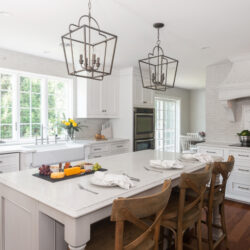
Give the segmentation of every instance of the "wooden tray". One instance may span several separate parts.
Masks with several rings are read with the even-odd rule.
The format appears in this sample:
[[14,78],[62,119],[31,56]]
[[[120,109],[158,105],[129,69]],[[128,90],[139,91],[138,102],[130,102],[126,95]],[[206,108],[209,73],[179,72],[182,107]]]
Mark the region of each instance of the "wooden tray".
[[[58,179],[51,179],[50,176],[39,175],[41,174],[38,173],[32,175],[39,178],[50,182],[53,183],[61,181],[75,178],[80,177],[87,175],[90,175],[95,173],[96,172],[92,170],[91,172],[82,173],[78,175],[66,176],[64,178]],[[108,170],[104,168],[102,168],[98,170],[98,171],[104,172]]]

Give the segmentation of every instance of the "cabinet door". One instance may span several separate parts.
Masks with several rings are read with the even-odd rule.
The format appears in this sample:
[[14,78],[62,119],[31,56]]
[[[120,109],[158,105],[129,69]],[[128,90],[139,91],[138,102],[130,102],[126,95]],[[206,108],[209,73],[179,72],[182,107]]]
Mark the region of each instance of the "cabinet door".
[[154,91],[152,90],[147,89],[143,88],[143,105],[152,106],[154,106]]
[[134,106],[142,106],[143,104],[143,92],[142,83],[141,83],[139,75],[135,74],[137,75],[134,75],[133,88],[134,92],[133,96],[133,100]]
[[101,86],[101,108],[100,112],[105,116],[111,117],[118,116],[119,102],[118,96],[119,96],[119,81],[118,77],[112,76],[104,79]]
[[154,107],[154,91],[149,89],[143,88],[140,74],[137,72],[135,72],[134,77],[134,93],[133,97],[134,101],[134,106],[150,107]]
[[87,89],[88,89],[87,93],[88,93],[86,97],[87,101],[87,113],[90,118],[92,116],[97,117],[101,115],[101,100],[100,102],[101,94],[101,90],[102,82],[100,81],[88,80],[88,82]]

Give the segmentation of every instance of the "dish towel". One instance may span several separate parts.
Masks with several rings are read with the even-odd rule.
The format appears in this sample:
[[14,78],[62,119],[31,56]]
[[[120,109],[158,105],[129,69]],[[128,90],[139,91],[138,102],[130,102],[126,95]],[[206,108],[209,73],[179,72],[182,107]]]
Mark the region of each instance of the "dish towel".
[[93,178],[95,178],[95,182],[96,181],[104,185],[110,186],[115,185],[119,186],[120,187],[125,189],[129,189],[134,186],[134,184],[127,176],[118,174],[114,174],[97,171],[96,171],[94,175],[93,174]]
[[184,166],[180,161],[176,160],[150,160],[150,166],[155,167],[159,167],[165,169],[163,168],[168,169],[182,169]]

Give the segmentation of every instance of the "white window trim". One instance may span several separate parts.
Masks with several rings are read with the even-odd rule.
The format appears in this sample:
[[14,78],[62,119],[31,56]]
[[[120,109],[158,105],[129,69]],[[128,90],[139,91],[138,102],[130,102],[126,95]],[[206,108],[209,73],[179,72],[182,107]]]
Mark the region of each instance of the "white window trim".
[[[3,68],[0,68],[0,73],[12,75],[12,89],[13,93],[12,98],[13,103],[12,110],[12,139],[2,139],[7,142],[11,142],[24,143],[33,142],[34,138],[30,137],[31,138],[21,138],[20,135],[20,104],[19,106],[20,100],[20,76],[39,79],[41,80],[41,95],[45,98],[41,98],[41,109],[48,111],[48,80],[53,80],[62,81],[67,83],[69,87],[68,95],[67,99],[68,101],[67,105],[69,114],[68,115],[69,117],[73,117],[73,96],[74,80],[71,78],[66,78],[48,75],[33,73],[22,71]],[[48,112],[42,112],[41,123],[44,127],[44,128],[48,128]],[[47,129],[44,129],[44,137],[48,136],[47,135]]]

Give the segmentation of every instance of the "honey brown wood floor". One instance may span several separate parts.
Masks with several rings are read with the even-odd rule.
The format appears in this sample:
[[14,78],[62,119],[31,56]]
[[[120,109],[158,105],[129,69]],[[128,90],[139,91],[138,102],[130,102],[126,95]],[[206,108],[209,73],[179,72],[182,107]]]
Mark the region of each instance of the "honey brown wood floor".
[[[226,200],[225,205],[226,222],[228,235],[229,249],[232,250],[250,250],[250,205],[235,202]],[[216,249],[221,250],[226,250],[224,242]],[[206,227],[204,224],[203,229],[203,236],[205,239],[206,235]],[[203,250],[208,250],[208,246],[205,242],[203,245]],[[185,250],[187,249],[189,248],[185,248]]]

